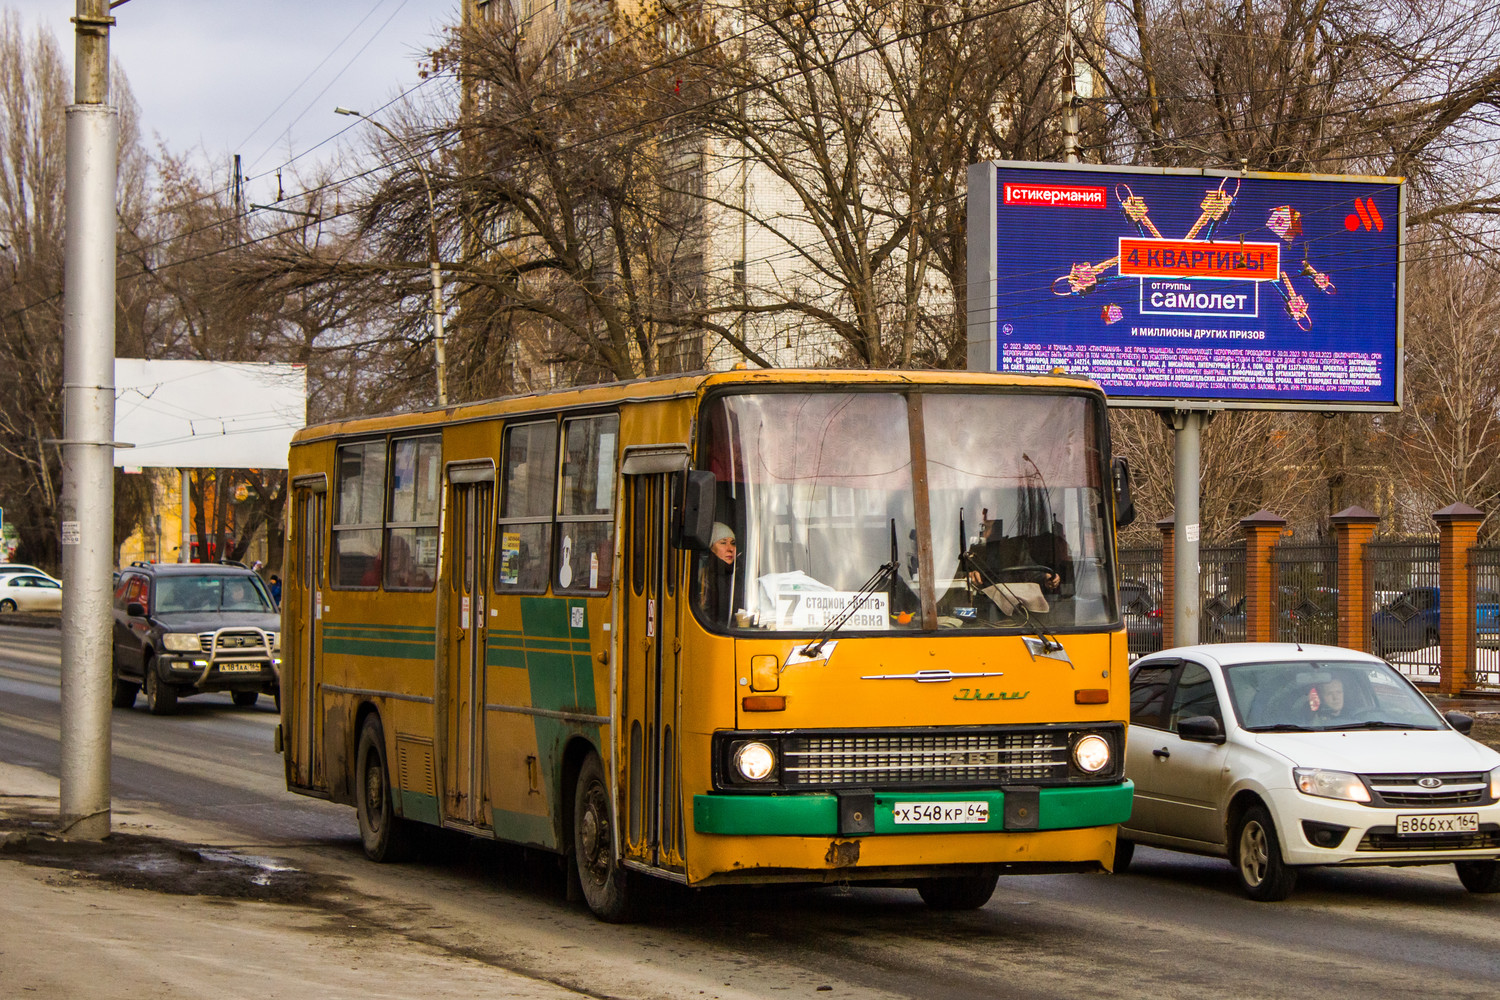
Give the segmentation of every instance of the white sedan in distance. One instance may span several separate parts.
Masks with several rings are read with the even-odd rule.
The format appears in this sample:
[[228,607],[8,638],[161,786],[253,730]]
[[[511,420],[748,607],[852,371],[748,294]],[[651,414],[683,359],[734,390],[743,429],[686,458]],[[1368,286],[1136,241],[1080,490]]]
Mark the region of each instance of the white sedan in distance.
[[1453,864],[1464,887],[1475,893],[1500,893],[1500,753],[1465,736],[1474,720],[1458,712],[1440,714],[1405,677],[1377,656],[1344,648],[1288,643],[1236,643],[1173,648],[1140,659],[1131,668],[1131,718],[1125,768],[1135,787],[1133,812],[1120,828],[1114,870],[1128,869],[1136,843],[1229,859],[1247,896],[1264,902],[1287,898],[1302,866]]
[[18,574],[0,577],[0,612],[29,611],[61,611],[62,584],[57,580],[38,574]]

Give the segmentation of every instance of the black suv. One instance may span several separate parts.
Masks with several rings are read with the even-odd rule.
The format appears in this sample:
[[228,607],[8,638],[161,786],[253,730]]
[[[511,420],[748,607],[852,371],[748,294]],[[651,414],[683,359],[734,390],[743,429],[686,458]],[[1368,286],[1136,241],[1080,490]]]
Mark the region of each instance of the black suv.
[[242,566],[226,564],[153,564],[136,562],[121,572],[113,597],[113,705],[130,708],[143,685],[151,714],[169,715],[176,711],[177,698],[212,691],[229,691],[236,706],[253,706],[262,692],[274,694],[279,709],[280,623],[277,607],[257,574]]

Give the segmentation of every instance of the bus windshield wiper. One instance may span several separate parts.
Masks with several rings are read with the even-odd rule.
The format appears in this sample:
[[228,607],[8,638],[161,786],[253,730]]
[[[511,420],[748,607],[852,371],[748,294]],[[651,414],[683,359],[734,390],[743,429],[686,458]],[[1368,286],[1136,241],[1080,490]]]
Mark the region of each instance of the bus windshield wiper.
[[867,598],[877,590],[889,579],[893,579],[897,569],[896,562],[892,560],[880,565],[875,572],[855,594],[846,608],[820,630],[813,640],[797,652],[810,658],[816,657],[831,636],[841,628],[865,602]]

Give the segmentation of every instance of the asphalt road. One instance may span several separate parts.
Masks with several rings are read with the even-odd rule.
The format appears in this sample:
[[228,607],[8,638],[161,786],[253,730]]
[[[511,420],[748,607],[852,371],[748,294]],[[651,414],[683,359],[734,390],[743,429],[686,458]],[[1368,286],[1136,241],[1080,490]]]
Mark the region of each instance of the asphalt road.
[[[238,851],[275,857],[336,882],[336,891],[311,892],[296,904],[326,916],[317,933],[359,936],[353,947],[391,956],[416,941],[430,953],[585,996],[622,998],[907,997],[940,1000],[1103,997],[1359,997],[1403,995],[1492,998],[1500,981],[1500,897],[1478,897],[1463,890],[1450,867],[1305,872],[1291,901],[1255,904],[1239,896],[1228,863],[1141,848],[1128,876],[1041,876],[1003,879],[993,901],[975,913],[932,914],[909,889],[839,889],[668,893],[652,921],[626,928],[601,924],[563,895],[563,882],[550,858],[459,840],[440,839],[421,863],[376,867],[359,854],[352,810],[286,793],[271,737],[277,718],[269,700],[249,711],[234,708],[225,694],[184,701],[180,716],[155,719],[141,706],[113,712],[113,788],[117,802],[140,803],[225,832]],[[57,774],[58,633],[0,626],[0,761]]]

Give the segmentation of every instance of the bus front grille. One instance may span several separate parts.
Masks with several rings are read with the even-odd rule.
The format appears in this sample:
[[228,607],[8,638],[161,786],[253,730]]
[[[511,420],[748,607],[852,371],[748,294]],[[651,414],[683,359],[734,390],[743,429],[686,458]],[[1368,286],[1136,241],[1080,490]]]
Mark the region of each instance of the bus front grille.
[[797,735],[784,738],[782,778],[784,787],[806,787],[993,786],[1022,783],[1063,784],[1069,780],[1069,736],[1062,730],[969,733]]

